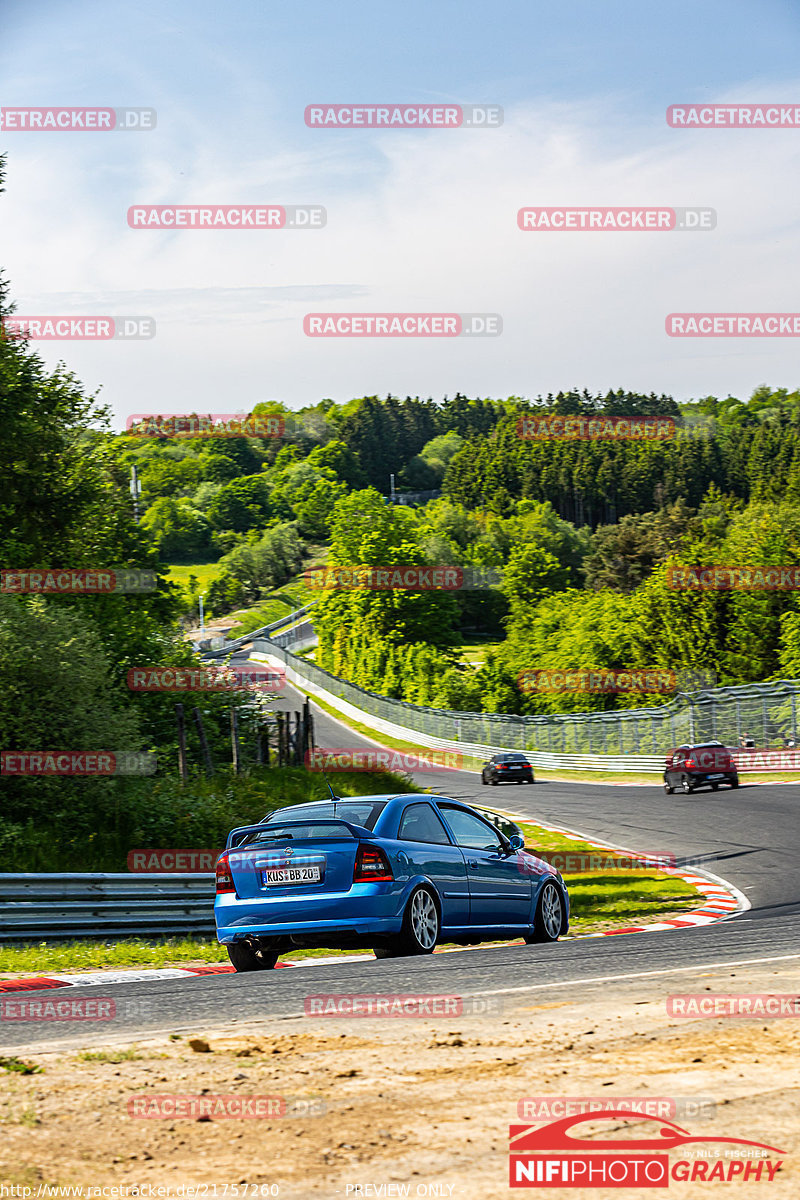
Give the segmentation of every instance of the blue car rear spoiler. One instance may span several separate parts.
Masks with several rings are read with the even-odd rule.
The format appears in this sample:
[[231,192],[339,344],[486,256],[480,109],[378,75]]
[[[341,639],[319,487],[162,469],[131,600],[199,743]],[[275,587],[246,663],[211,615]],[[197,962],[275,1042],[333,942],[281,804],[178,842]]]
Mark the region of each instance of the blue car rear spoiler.
[[[317,818],[315,823],[324,824],[337,824],[345,826],[357,839],[371,838],[375,836],[372,831],[340,818],[329,818]],[[225,849],[229,849],[236,845],[241,845],[244,839],[234,842],[235,835],[254,833],[263,833],[268,829],[268,825],[264,823],[255,824],[236,828],[229,833]],[[301,821],[276,822],[276,827],[284,828],[299,826],[306,826],[312,822],[311,817]]]

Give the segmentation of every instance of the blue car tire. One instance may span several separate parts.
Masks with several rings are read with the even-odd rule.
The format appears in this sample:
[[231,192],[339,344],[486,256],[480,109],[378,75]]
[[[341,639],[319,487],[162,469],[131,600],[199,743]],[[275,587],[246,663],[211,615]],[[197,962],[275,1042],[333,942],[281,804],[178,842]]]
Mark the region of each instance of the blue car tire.
[[227,944],[228,955],[237,973],[241,972],[273,969],[279,957],[279,952],[275,951],[262,950],[248,941],[239,941]]
[[383,946],[375,948],[374,952],[377,958],[391,958],[432,953],[439,938],[440,924],[438,905],[431,890],[422,885],[413,890],[406,906],[400,934],[388,940]]
[[537,906],[532,933],[525,935],[525,940],[527,944],[557,941],[564,926],[564,908],[562,898],[556,885],[551,882],[546,882],[542,888]]

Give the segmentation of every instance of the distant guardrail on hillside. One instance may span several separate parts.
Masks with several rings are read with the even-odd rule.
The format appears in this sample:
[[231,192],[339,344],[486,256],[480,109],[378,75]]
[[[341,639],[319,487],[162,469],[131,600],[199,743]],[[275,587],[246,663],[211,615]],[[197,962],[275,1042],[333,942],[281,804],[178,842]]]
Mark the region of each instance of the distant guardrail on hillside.
[[208,657],[220,657],[232,653],[259,638],[270,637],[272,633],[296,621],[307,614],[318,601],[314,600],[269,624],[251,631],[235,639],[229,639],[222,637],[201,640],[198,644],[200,649]]
[[393,736],[420,735],[423,745],[460,748],[465,753],[479,755],[501,749],[526,751],[542,767],[574,766],[583,770],[646,770],[663,769],[664,751],[679,744],[715,740],[737,746],[742,737],[752,737],[758,746],[769,746],[790,738],[797,742],[797,699],[800,694],[800,680],[784,680],[680,694],[663,706],[599,712],[522,716],[506,714],[472,713],[435,709],[377,695],[332,674],[271,641],[257,639],[252,652],[273,657],[285,665],[288,678],[312,693],[322,692],[343,712],[347,705],[372,718],[371,727]]

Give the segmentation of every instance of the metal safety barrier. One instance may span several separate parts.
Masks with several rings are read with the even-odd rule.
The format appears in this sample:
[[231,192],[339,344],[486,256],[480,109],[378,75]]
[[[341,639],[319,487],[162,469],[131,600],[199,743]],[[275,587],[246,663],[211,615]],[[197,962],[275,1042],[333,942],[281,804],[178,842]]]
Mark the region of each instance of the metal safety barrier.
[[233,653],[259,638],[271,637],[273,633],[291,625],[310,611],[317,602],[315,600],[279,618],[270,624],[256,629],[235,639],[228,639],[224,637],[216,637],[198,642],[199,649],[205,653],[206,657],[219,657]]
[[535,767],[581,770],[634,771],[663,771],[666,752],[674,746],[716,739],[732,747],[749,735],[759,747],[775,746],[790,738],[797,745],[799,680],[779,680],[678,694],[670,703],[659,706],[576,713],[525,716],[440,710],[378,695],[334,675],[268,639],[255,640],[251,656],[284,665],[289,682],[376,731],[422,746],[457,751],[481,759],[503,750],[523,750]]
[[213,873],[179,875],[166,873],[141,874],[113,873],[0,873],[0,942],[112,935],[211,934],[215,928],[213,913],[215,878]]

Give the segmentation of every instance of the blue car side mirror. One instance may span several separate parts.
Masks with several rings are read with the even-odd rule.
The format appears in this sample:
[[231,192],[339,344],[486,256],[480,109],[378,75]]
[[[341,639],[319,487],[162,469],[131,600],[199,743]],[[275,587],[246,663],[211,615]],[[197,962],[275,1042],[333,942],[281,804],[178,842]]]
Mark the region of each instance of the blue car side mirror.
[[519,850],[524,849],[524,838],[518,834],[514,834],[509,837],[509,842],[513,850]]

